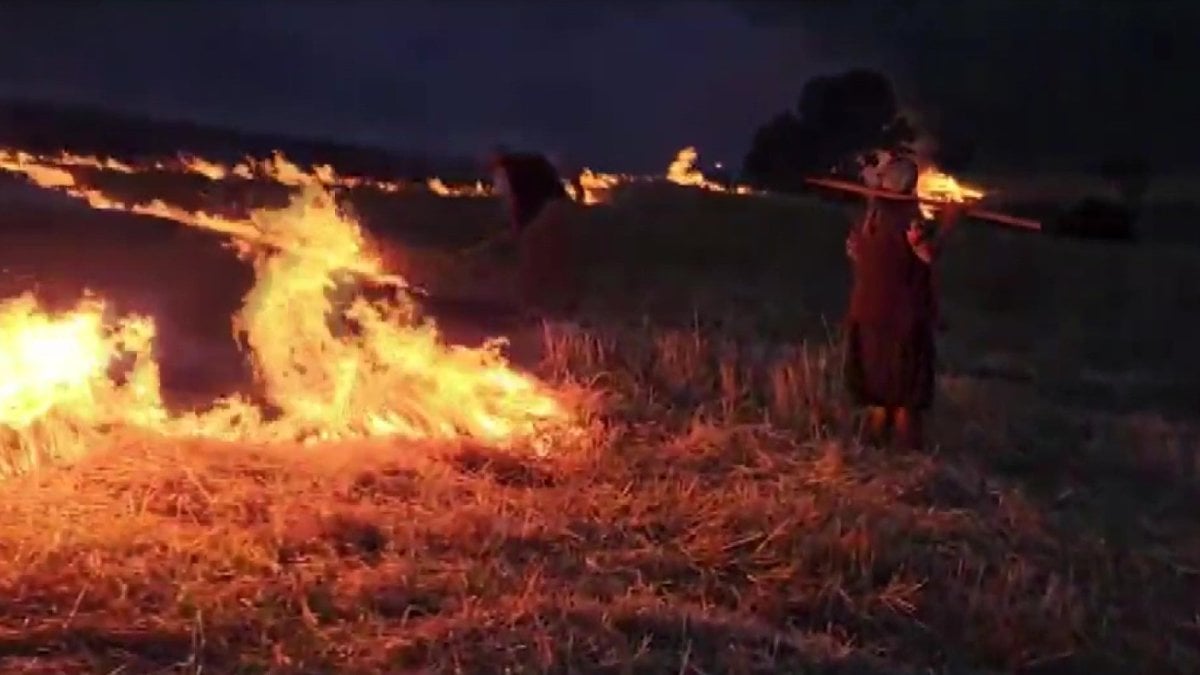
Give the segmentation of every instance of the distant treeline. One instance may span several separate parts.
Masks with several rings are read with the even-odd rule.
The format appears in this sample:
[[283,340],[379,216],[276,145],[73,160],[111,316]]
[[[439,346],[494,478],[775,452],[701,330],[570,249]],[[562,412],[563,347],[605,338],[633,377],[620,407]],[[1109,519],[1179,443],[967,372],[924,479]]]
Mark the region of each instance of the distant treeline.
[[248,155],[261,158],[279,149],[291,160],[301,164],[331,164],[341,173],[381,178],[422,179],[434,175],[455,179],[474,178],[479,171],[472,160],[460,158],[433,158],[395,152],[380,148],[284,135],[249,132],[206,124],[109,111],[99,107],[39,101],[0,101],[0,145],[38,152],[55,152],[66,150],[79,154],[105,155],[131,161],[172,157],[182,152],[231,163]]
[[[777,192],[803,193],[812,190],[804,181],[807,176],[832,174],[858,178],[864,166],[879,161],[882,151],[891,155],[918,153],[918,138],[925,141],[927,157],[942,169],[956,174],[969,168],[976,158],[975,146],[971,137],[920,129],[905,115],[890,79],[880,72],[864,69],[853,69],[838,73],[814,77],[804,85],[794,105],[774,115],[756,129],[743,162],[743,179],[753,186]],[[1142,213],[1153,170],[1141,156],[1111,152],[1103,147],[1092,171],[1111,185],[1111,195],[1091,195],[1074,204],[1042,205],[1035,217],[1042,218],[1050,232],[1071,236],[1124,240],[1136,238],[1135,226]]]

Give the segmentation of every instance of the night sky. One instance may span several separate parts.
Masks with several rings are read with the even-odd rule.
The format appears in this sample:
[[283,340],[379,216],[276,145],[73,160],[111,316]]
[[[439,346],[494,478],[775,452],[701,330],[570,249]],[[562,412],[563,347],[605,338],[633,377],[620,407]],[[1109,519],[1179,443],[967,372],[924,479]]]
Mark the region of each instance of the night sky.
[[749,2],[547,2],[375,0],[371,1],[75,1],[0,4],[0,96],[51,98],[264,130],[313,135],[426,152],[475,155],[497,141],[541,146],[579,164],[608,169],[661,170],[677,148],[695,143],[708,161],[739,163],[755,126],[795,100],[806,78],[855,66],[878,67],[894,77],[907,107],[942,134],[968,135],[979,143],[981,159],[1033,166],[1087,163],[1111,151],[1140,153],[1158,164],[1195,165],[1200,105],[1195,73],[1200,61],[1200,2],[1140,0],[933,0]]

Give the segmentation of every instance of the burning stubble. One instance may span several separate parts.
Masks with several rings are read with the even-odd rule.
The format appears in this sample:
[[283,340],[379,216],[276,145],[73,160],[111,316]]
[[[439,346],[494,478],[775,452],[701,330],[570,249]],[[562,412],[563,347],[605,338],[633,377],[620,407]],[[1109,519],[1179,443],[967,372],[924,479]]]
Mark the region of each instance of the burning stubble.
[[[335,194],[340,189],[368,188],[394,194],[407,188],[401,183],[341,175],[329,165],[303,170],[278,153],[264,160],[247,159],[232,166],[190,155],[141,167],[113,159],[62,153],[54,157],[0,149],[0,169],[23,175],[35,185],[70,195],[94,208],[152,216],[225,235],[238,254],[252,264],[256,280],[233,319],[234,334],[247,350],[270,411],[240,396],[221,398],[204,411],[172,415],[164,406],[152,346],[156,327],[148,316],[114,317],[101,300],[89,299],[68,313],[51,316],[26,295],[0,307],[8,338],[3,348],[4,389],[0,393],[0,421],[21,435],[59,438],[54,456],[70,456],[80,452],[51,427],[69,423],[73,428],[129,425],[169,435],[258,442],[384,437],[445,440],[467,437],[495,445],[512,444],[570,428],[574,414],[565,396],[508,364],[499,351],[503,341],[493,339],[474,349],[446,345],[433,322],[416,323],[406,280],[387,271],[357,222],[338,209]],[[71,170],[79,167],[130,174],[163,171],[199,175],[212,180],[263,178],[296,190],[291,202],[283,209],[259,209],[242,218],[191,211],[162,202],[126,203],[102,190],[80,184]],[[584,205],[603,204],[623,185],[656,179],[583,170],[576,181],[564,181],[572,198]],[[690,146],[680,151],[665,172],[665,182],[716,192],[755,195],[747,186],[726,186],[708,179],[697,167],[698,151]],[[930,168],[923,171],[919,189],[924,199],[958,201],[983,195]],[[337,307],[328,295],[349,277],[395,287],[396,295],[383,301],[354,297]],[[447,197],[487,197],[492,193],[483,183],[453,187],[434,177],[426,182],[430,192]],[[110,372],[117,361],[130,365],[119,379]],[[19,446],[34,447],[27,438]]]
[[[164,406],[153,352],[154,322],[146,316],[113,317],[103,301],[91,298],[65,314],[49,315],[28,294],[0,306],[4,340],[0,348],[0,421],[22,438],[15,444],[24,450],[7,461],[9,472],[23,469],[39,460],[28,458],[35,446],[59,458],[81,454],[86,439],[60,430],[128,425],[168,435],[260,442],[378,437],[437,439],[471,438],[497,446],[526,441],[571,424],[570,406],[556,391],[506,363],[495,340],[476,348],[447,346],[433,323],[416,323],[401,279],[385,273],[360,225],[339,210],[330,188],[313,175],[300,172],[283,173],[280,181],[300,187],[287,208],[257,210],[242,220],[183,210],[158,201],[129,206],[96,189],[78,185],[66,170],[8,154],[3,168],[20,171],[40,186],[64,191],[96,208],[152,215],[230,236],[236,251],[252,263],[256,278],[232,324],[242,337],[273,414],[239,396],[218,400],[206,411],[171,415]],[[396,280],[397,294],[385,300],[352,299],[348,307],[335,307],[328,293],[347,272],[351,277]],[[356,330],[333,332],[329,317],[353,324]],[[110,372],[116,362],[131,363],[119,377]],[[57,439],[46,451],[46,438]]]

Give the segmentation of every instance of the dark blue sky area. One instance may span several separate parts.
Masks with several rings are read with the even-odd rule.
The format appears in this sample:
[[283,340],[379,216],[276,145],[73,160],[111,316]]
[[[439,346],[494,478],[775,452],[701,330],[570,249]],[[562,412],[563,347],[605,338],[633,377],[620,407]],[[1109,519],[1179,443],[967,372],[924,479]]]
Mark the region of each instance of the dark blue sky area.
[[594,2],[414,1],[80,1],[0,4],[0,96],[51,97],[259,129],[316,135],[425,151],[475,154],[497,141],[540,145],[582,165],[635,170],[662,169],[677,148],[696,143],[707,161],[739,162],[756,124],[794,101],[806,78],[851,66],[879,67],[894,76],[905,99],[930,124],[977,138],[985,157],[1042,165],[1056,160],[1089,161],[1111,149],[1143,152],[1158,162],[1195,157],[1197,27],[1200,2],[1100,0],[934,0],[750,2]]

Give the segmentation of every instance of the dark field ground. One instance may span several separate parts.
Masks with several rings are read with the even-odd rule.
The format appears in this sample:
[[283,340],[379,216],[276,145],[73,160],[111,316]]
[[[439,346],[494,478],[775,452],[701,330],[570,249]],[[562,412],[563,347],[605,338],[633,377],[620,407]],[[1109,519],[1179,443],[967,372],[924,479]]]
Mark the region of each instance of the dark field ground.
[[[474,446],[375,442],[300,449],[177,443],[121,434],[72,467],[51,467],[5,483],[0,505],[0,661],[8,672],[490,672],[1187,673],[1200,671],[1199,360],[1200,254],[1193,250],[1067,241],[963,225],[941,269],[949,331],[943,335],[935,450],[917,454],[865,448],[847,441],[855,421],[841,396],[835,336],[849,274],[841,245],[851,211],[801,199],[743,198],[645,186],[620,193],[614,204],[579,212],[590,298],[578,321],[520,328],[496,313],[445,300],[440,310],[454,340],[507,331],[543,377],[595,393],[587,443],[564,443],[544,459]],[[7,187],[0,203],[0,254],[7,293],[39,284],[44,298],[70,303],[85,285],[123,309],[151,312],[159,319],[165,384],[180,405],[238,386],[245,375],[227,323],[251,280],[249,270],[211,236],[149,219],[97,213]],[[470,272],[445,255],[474,241],[499,219],[493,201],[360,194],[351,201],[401,270],[447,299],[501,295],[502,256]],[[113,189],[143,191],[188,205],[279,203],[278,191],[209,186],[202,180],[108,178]]]

